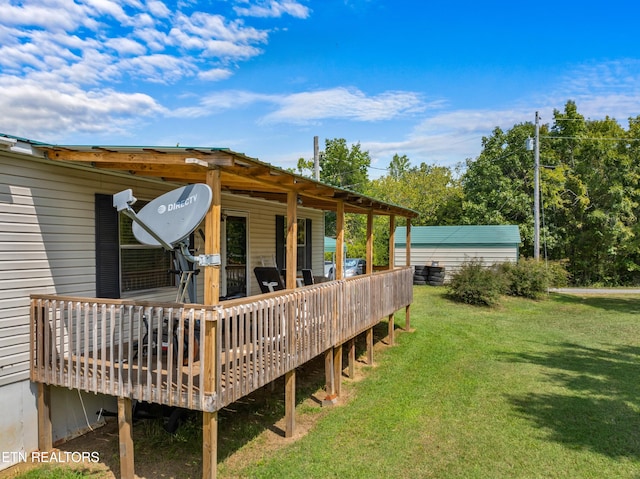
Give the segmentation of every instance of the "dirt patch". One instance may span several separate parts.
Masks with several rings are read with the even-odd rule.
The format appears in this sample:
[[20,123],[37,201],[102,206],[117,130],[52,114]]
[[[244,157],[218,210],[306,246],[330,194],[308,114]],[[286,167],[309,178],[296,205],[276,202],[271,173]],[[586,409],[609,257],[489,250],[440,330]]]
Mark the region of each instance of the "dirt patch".
[[[248,464],[254,463],[306,435],[321,418],[331,413],[332,407],[322,407],[326,394],[324,390],[324,356],[319,356],[298,369],[296,375],[296,422],[295,435],[289,438],[285,437],[284,399],[284,382],[281,378],[222,410],[218,414],[218,468],[225,470],[224,477],[239,477],[239,472]],[[202,475],[202,460],[201,413],[192,412],[185,417],[184,423],[173,435],[166,432],[162,426],[166,421],[159,412],[157,418],[134,420],[134,454],[136,477],[142,479],[172,478],[179,479],[199,479]],[[51,462],[47,467],[69,467],[81,471],[83,475],[97,479],[119,479],[119,444],[117,419],[110,416],[104,426],[59,446],[54,452],[72,460],[64,462]],[[364,338],[359,338],[356,344],[356,360],[353,378],[348,378],[348,363],[346,348],[343,355],[343,378],[341,394],[334,406],[348,403],[355,393],[353,385],[365,377],[367,369]],[[28,470],[43,466],[42,464],[28,462],[0,472],[0,479],[18,478]],[[374,329],[374,353],[388,347],[386,336],[386,323],[382,323]],[[88,461],[76,462],[68,455],[82,452],[93,454]],[[94,462],[97,453],[100,461]]]

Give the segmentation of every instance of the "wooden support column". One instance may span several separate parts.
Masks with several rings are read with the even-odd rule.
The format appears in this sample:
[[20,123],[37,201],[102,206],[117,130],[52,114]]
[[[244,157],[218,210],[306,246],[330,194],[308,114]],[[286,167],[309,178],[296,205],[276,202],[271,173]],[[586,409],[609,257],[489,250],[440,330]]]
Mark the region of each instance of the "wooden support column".
[[369,209],[367,216],[366,251],[366,274],[372,274],[373,270],[373,251],[374,247],[373,224],[373,210]]
[[[207,174],[207,184],[212,188],[212,204],[205,219],[205,254],[220,254],[221,226],[221,182],[219,170],[209,170]],[[218,418],[218,411],[210,412],[205,411],[202,416],[203,436],[203,479],[215,479],[217,475]],[[204,344],[201,350],[201,357],[204,361],[204,376],[201,381],[205,394],[216,394],[216,372],[217,346],[216,342],[218,321],[204,321]],[[220,282],[220,270],[216,267],[205,267],[204,272],[204,305],[214,305],[219,302]]]
[[287,219],[286,242],[286,276],[285,280],[287,289],[296,289],[297,263],[297,194],[294,190],[287,193]]
[[335,386],[336,382],[335,379],[334,356],[333,348],[332,348],[324,352],[325,364],[325,393],[326,395],[322,402],[322,406],[330,406],[337,403],[337,398]]
[[296,387],[296,378],[295,369],[286,373],[285,374],[285,423],[286,421],[285,430],[285,437],[292,437],[295,432],[295,409]]
[[52,433],[51,414],[50,391],[50,386],[42,383],[38,383],[37,398],[38,430],[38,447],[40,451],[50,451],[52,448]]
[[355,377],[355,370],[356,352],[355,337],[348,341],[348,372],[349,378],[354,379]]
[[395,266],[395,227],[396,229],[395,220],[395,215],[391,215],[389,219],[389,244],[388,249],[389,253],[388,268],[389,270],[393,270]]
[[132,401],[130,398],[118,397],[118,418],[119,440],[120,466],[120,477],[123,479],[134,479],[134,451],[133,438],[132,415]]
[[367,364],[372,365],[373,365],[373,328],[370,328],[366,330],[366,342],[367,360]]
[[343,347],[344,346],[340,345],[333,348],[333,360],[334,374],[335,394],[339,397],[341,393],[342,369],[342,365]]
[[[287,195],[287,226],[286,249],[286,289],[296,289],[297,263],[297,201],[298,197],[296,191],[289,191]],[[292,437],[295,432],[295,387],[296,377],[295,369],[289,366],[290,370],[285,373],[285,437]],[[296,313],[293,308],[289,308],[287,320],[288,322],[287,334],[288,340],[288,354],[289,358],[293,359],[296,352],[296,329],[295,325],[296,319],[295,315]]]
[[391,347],[395,344],[395,333],[394,328],[395,330],[394,319],[394,313],[391,313],[388,317],[388,343]]
[[344,232],[345,218],[344,201],[340,199],[337,204],[336,219],[336,274],[335,279],[340,280],[344,279]]
[[[411,266],[411,222],[410,218],[407,218],[406,229],[406,266]],[[405,330],[408,331],[410,330],[410,305],[405,306]]]
[[[336,280],[344,280],[344,233],[345,217],[344,200],[337,201],[336,220]],[[337,403],[336,372],[335,367],[335,352],[333,347],[325,352],[325,391],[326,395],[322,403],[323,406],[333,405]],[[337,296],[333,314],[332,329],[329,333],[332,338],[336,327],[340,310],[339,298]]]

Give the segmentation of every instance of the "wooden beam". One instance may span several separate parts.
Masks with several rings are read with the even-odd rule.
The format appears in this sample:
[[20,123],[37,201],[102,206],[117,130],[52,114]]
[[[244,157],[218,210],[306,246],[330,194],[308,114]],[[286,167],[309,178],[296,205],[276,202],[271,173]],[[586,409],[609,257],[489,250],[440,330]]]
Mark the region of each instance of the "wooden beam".
[[[221,183],[219,170],[208,170],[206,180],[212,191],[212,204],[205,218],[205,254],[220,254],[221,224]],[[203,479],[215,479],[217,475],[217,456],[218,412],[204,412],[203,413],[203,471],[202,475]],[[215,394],[217,381],[216,375],[217,367],[216,363],[217,351],[217,346],[216,342],[218,321],[204,321],[204,345],[202,355],[204,362],[204,369],[203,387],[206,394]],[[204,303],[208,305],[216,305],[219,301],[220,283],[220,270],[216,267],[204,267]]]
[[103,149],[97,149],[89,151],[56,149],[46,149],[48,154],[49,159],[61,161],[69,161],[100,164],[98,163],[120,163],[124,162],[184,165],[186,158],[197,158],[205,161],[212,167],[235,164],[233,155],[227,152],[221,151],[215,151],[207,152],[199,150],[194,150],[170,152],[162,152],[150,149],[110,151]]
[[373,328],[370,328],[366,330],[366,344],[367,360],[367,364],[372,365],[373,365]]
[[51,411],[51,405],[50,386],[42,383],[37,383],[37,404],[38,426],[38,447],[40,451],[50,451],[52,448],[52,434]]
[[394,338],[395,333],[394,318],[394,313],[391,313],[388,317],[388,344],[392,347],[395,343],[395,336]]
[[134,479],[134,453],[132,415],[132,399],[118,396],[118,419],[119,441],[120,465],[120,477]]

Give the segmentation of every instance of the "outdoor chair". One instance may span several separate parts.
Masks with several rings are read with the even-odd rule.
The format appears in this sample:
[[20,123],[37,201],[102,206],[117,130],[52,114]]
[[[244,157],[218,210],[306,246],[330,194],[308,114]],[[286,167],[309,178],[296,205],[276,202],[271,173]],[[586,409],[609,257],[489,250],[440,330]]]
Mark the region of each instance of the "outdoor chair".
[[302,269],[303,280],[305,286],[313,285],[314,283],[314,279],[313,274],[311,269]]
[[255,267],[254,272],[258,283],[262,293],[267,293],[275,291],[284,290],[285,286],[280,275],[280,273],[276,267]]

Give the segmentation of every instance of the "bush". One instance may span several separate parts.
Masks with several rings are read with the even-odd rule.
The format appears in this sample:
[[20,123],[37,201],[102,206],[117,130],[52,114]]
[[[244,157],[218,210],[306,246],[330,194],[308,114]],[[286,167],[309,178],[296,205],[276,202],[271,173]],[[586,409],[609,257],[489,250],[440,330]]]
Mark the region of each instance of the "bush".
[[452,277],[448,287],[449,296],[456,301],[474,305],[481,305],[492,306],[497,304],[500,296],[502,294],[504,286],[495,268],[488,268],[484,266],[480,260],[475,259],[465,263],[462,266]]
[[502,263],[489,268],[483,265],[481,260],[475,259],[464,264],[452,277],[449,287],[449,294],[452,299],[468,304],[493,306],[498,303],[499,297],[503,294],[534,299],[540,299],[545,296],[550,286],[565,286],[568,281],[568,275],[563,262],[545,262],[532,259],[521,259],[516,263]]
[[568,280],[568,275],[563,262],[551,262],[537,261],[534,259],[521,259],[516,263],[503,263],[497,267],[503,277],[506,286],[505,294],[533,299],[540,299],[546,294],[551,286],[563,286],[567,284]]
[[499,267],[500,274],[504,276],[507,287],[506,294],[533,299],[538,299],[548,292],[549,280],[545,264],[542,262],[531,259],[521,259],[516,263],[503,263]]

